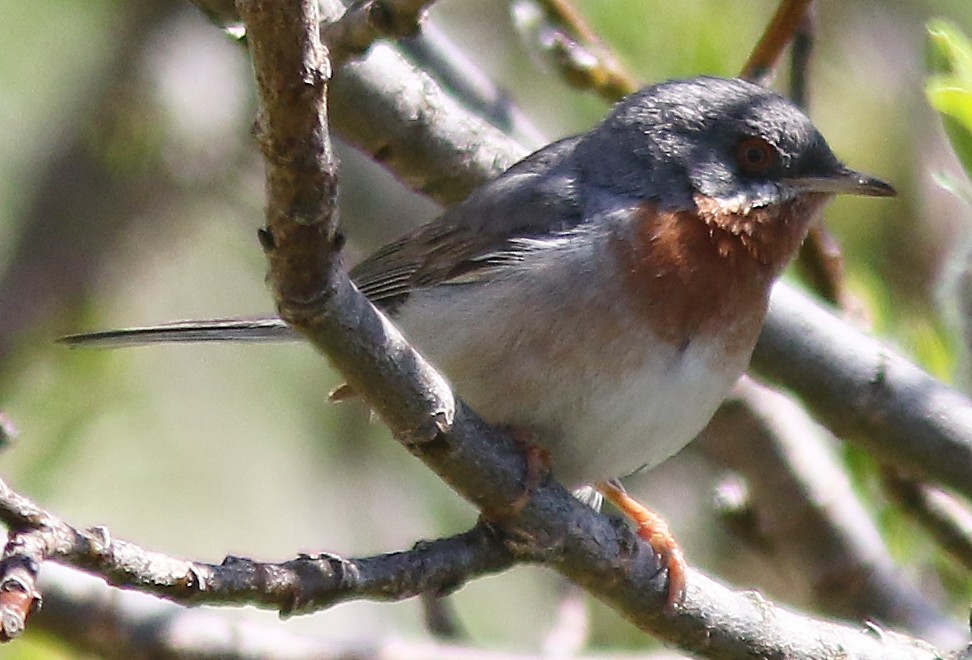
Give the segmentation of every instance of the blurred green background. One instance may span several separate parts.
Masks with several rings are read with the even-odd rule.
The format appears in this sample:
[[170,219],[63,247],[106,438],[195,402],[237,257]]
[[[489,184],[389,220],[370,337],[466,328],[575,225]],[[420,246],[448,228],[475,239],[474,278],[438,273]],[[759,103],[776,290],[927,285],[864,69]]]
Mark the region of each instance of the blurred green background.
[[[77,525],[106,524],[115,535],[172,554],[218,563],[227,553],[274,561],[323,550],[354,556],[406,548],[415,540],[463,531],[475,521],[475,512],[388,437],[360,404],[328,405],[324,398],[340,379],[310,349],[301,345],[156,347],[124,351],[68,351],[53,340],[69,332],[180,319],[262,313],[272,309],[255,230],[261,223],[263,174],[250,130],[254,110],[247,55],[189,3],[166,0],[61,0],[36,3],[0,1],[0,261],[0,408],[20,429],[20,437],[0,457],[0,472],[11,484]],[[957,318],[961,316],[970,222],[969,189],[925,94],[924,26],[933,17],[945,17],[972,33],[972,5],[965,0],[818,2],[818,44],[812,67],[810,115],[848,165],[892,181],[901,195],[892,201],[842,198],[827,211],[827,223],[841,241],[851,284],[877,331],[943,379],[967,383]],[[644,82],[701,74],[737,74],[777,3],[767,0],[686,0],[676,3],[623,0],[578,0],[578,6],[606,41]],[[606,110],[606,104],[533,64],[511,26],[506,2],[441,0],[431,16],[502,86],[549,139],[588,129]],[[717,470],[688,451],[657,470],[631,479],[631,488],[667,515],[692,562],[747,587],[748,572],[728,566],[732,540],[715,525],[709,504]],[[478,645],[535,650],[556,605],[557,580],[539,569],[522,568],[468,585],[456,597],[460,618]],[[342,147],[342,213],[352,255],[363,254],[438,212],[360,154]],[[419,606],[413,601],[393,605],[354,603],[278,625],[331,638],[424,637]],[[593,641],[612,648],[651,642],[604,608],[595,606]],[[910,540],[897,551],[916,580],[930,579],[929,549]],[[8,649],[14,657],[72,657],[35,634]],[[245,609],[227,615],[273,621],[273,614]],[[799,594],[776,593],[790,602],[800,604]],[[785,90],[785,71],[774,86]]]

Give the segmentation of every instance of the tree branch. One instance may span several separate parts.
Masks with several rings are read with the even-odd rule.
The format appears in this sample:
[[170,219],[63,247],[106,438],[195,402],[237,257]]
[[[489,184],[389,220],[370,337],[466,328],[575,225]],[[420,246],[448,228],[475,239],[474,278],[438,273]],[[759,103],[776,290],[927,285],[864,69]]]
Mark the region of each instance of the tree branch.
[[550,142],[517,105],[505,90],[496,84],[456,43],[437,27],[434,20],[425,20],[421,34],[398,40],[397,45],[409,60],[419,67],[421,71],[432,76],[446,92],[460,101],[465,107],[483,117],[491,124],[527,146],[540,146]]
[[701,449],[745,478],[754,519],[752,526],[760,547],[798,581],[806,582],[815,602],[827,612],[853,620],[869,620],[905,630],[940,643],[959,644],[967,637],[968,631],[950,620],[913,586],[893,560],[869,514],[858,499],[846,473],[824,436],[825,431],[812,422],[797,404],[785,396],[744,378],[703,433]]
[[972,511],[947,493],[910,478],[893,470],[885,469],[882,474],[882,480],[888,493],[894,500],[915,522],[923,526],[946,552],[958,561],[968,570],[972,570]]
[[339,20],[322,25],[320,36],[328,48],[329,56],[333,67],[337,68],[352,56],[364,54],[377,39],[382,38],[410,37],[418,33],[428,7],[435,0],[364,0],[366,1],[353,3]]
[[617,57],[600,39],[569,0],[518,0],[511,5],[514,21],[533,51],[537,51],[568,84],[580,89],[593,91],[607,101],[614,102],[638,89],[638,81],[621,63]]
[[[9,639],[18,635],[25,618],[40,603],[35,581],[41,565],[48,560],[71,565],[98,576],[114,586],[135,589],[187,605],[220,605],[245,604],[277,610],[281,615],[312,612],[354,599],[399,600],[425,592],[444,594],[458,587],[471,577],[496,572],[512,566],[513,558],[491,527],[482,524],[454,537],[417,543],[411,550],[362,558],[345,559],[334,555],[304,556],[282,563],[263,563],[231,556],[218,565],[175,558],[112,537],[106,528],[77,529],[11,489],[7,484],[0,480],[0,519],[11,530],[0,565],[0,613],[6,603],[13,618],[5,631]],[[8,621],[0,614],[0,624]]]
[[[126,660],[134,658],[217,660],[248,660],[271,657],[275,660],[491,660],[532,660],[535,655],[472,648],[443,642],[381,638],[337,642],[289,632],[278,625],[260,623],[242,617],[234,618],[202,609],[187,609],[134,592],[118,592],[89,577],[59,566],[48,566],[41,584],[45,594],[44,608],[31,620],[32,630],[42,630],[69,644],[75,652],[91,654],[99,658]],[[612,654],[601,660],[675,660],[674,654]],[[578,655],[576,660],[599,660],[599,655]]]
[[[744,656],[820,658],[838,645],[855,658],[934,658],[929,646],[902,636],[876,636],[844,626],[813,620],[775,606],[749,593],[733,592],[697,572],[689,571],[689,591],[681,610],[672,618],[661,614],[668,588],[658,574],[657,558],[626,527],[595,513],[554,483],[543,484],[529,504],[527,519],[508,530],[512,536],[502,541],[483,525],[457,537],[419,544],[411,551],[349,561],[329,555],[303,557],[281,564],[266,564],[230,557],[220,566],[176,559],[114,539],[103,528],[81,532],[17,494],[0,481],[0,519],[13,530],[1,566],[29,567],[27,591],[36,593],[36,573],[45,558],[73,565],[124,588],[132,588],[186,604],[249,604],[272,607],[284,613],[305,612],[353,599],[387,600],[410,596],[419,591],[452,589],[468,577],[508,567],[516,555],[528,560],[543,560],[619,610],[636,625],[692,652],[730,657]],[[487,462],[469,453],[458,460],[463,467],[479,459],[483,469],[495,471]],[[0,576],[0,594],[7,593],[11,574]]]
[[743,68],[739,76],[765,86],[768,83],[785,47],[794,37],[812,0],[780,0],[777,10]]
[[808,405],[815,417],[840,437],[855,441],[884,463],[892,464],[923,477],[940,482],[972,498],[972,401],[944,385],[882,343],[841,320],[790,287],[778,285],[774,288],[768,317],[754,355],[753,365],[757,372],[793,391]]

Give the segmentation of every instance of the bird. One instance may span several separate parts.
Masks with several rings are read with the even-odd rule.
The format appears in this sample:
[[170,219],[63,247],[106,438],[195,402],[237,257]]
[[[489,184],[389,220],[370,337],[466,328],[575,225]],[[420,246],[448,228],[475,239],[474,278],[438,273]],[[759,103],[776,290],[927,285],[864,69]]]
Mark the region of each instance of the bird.
[[[653,84],[620,100],[594,129],[544,146],[470,194],[467,199],[424,226],[381,248],[352,268],[349,275],[361,292],[397,323],[412,345],[442,371],[457,392],[482,417],[539,450],[553,476],[571,489],[591,487],[630,517],[668,569],[668,606],[675,606],[684,594],[686,563],[664,520],[625,492],[618,479],[660,463],[688,444],[703,428],[747,368],[765,317],[771,288],[825,207],[836,195],[893,196],[892,185],[844,166],[806,114],[783,96],[745,80],[702,76]],[[277,317],[184,322],[64,337],[70,345],[112,346],[174,341],[293,339],[297,334]]]

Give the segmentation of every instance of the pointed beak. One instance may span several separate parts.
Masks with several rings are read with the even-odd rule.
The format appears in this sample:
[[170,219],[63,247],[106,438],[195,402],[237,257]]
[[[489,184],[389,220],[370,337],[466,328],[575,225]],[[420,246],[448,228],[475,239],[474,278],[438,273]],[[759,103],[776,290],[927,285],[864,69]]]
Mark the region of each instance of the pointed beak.
[[803,192],[811,192],[882,197],[895,196],[897,191],[889,184],[880,179],[845,168],[842,168],[830,175],[784,178],[783,183]]

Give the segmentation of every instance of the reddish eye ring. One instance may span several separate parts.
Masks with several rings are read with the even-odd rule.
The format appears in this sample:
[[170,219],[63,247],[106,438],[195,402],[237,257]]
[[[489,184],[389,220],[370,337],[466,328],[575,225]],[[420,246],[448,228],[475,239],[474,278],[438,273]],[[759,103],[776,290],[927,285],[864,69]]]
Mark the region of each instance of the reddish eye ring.
[[766,171],[777,161],[777,153],[774,147],[763,139],[756,137],[748,137],[741,140],[736,147],[736,157],[737,163],[741,170],[748,174],[758,174]]

